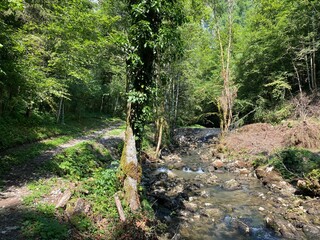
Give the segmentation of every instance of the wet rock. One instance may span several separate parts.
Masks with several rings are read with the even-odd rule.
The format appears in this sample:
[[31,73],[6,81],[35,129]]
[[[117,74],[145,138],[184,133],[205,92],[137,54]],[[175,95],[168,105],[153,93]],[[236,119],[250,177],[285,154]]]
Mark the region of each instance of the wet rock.
[[175,173],[170,170],[169,169],[167,173],[169,178],[176,178],[177,176]]
[[156,176],[159,181],[166,181],[168,178],[168,173],[164,172],[159,172],[161,173],[157,174],[157,176]]
[[236,190],[241,189],[241,186],[239,182],[234,179],[232,179],[230,180],[225,182],[222,186],[222,188],[229,191],[233,191]]
[[282,236],[287,239],[305,239],[305,238],[290,222],[283,220],[279,219],[275,219],[271,217],[266,217],[265,219],[267,227],[272,229],[276,232]]
[[200,194],[201,197],[208,198],[210,196],[208,192],[206,190],[202,190]]
[[319,239],[320,237],[320,228],[312,225],[304,225],[302,229],[305,234],[306,235],[308,239]]
[[212,165],[213,165],[215,169],[219,169],[224,167],[224,163],[220,160],[215,160]]
[[250,228],[245,222],[238,219],[236,219],[235,222],[235,224],[241,233],[248,234],[249,234],[251,230]]
[[210,218],[218,219],[222,219],[223,215],[224,215],[223,211],[218,208],[208,208],[206,209],[202,209],[201,212],[202,215]]
[[211,173],[215,171],[215,167],[213,166],[208,166],[207,169],[208,172]]
[[195,203],[184,201],[183,204],[185,208],[186,209],[191,212],[196,212],[198,208],[198,205]]

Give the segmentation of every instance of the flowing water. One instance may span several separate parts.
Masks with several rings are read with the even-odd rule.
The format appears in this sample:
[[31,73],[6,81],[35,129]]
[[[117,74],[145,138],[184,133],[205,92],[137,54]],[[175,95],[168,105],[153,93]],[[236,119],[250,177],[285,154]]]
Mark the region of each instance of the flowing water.
[[[214,172],[217,178],[217,184],[213,185],[209,185],[205,184],[201,185],[200,191],[207,193],[205,197],[194,197],[192,202],[198,206],[198,210],[190,215],[186,220],[181,222],[179,232],[181,239],[196,240],[271,240],[281,239],[266,227],[264,214],[267,210],[265,204],[265,199],[268,194],[266,188],[262,186],[261,182],[254,177],[241,177],[239,174],[226,172]],[[173,173],[178,178],[182,178],[190,182],[194,181],[202,175],[207,173],[205,164],[199,163],[199,157],[197,153],[196,155],[187,156],[183,160],[186,165],[180,170],[169,170],[165,167],[158,168],[156,172],[162,172]],[[231,191],[227,190],[222,187],[223,183],[232,179],[236,179],[241,185],[240,189]],[[202,214],[208,208],[218,213],[214,217]]]

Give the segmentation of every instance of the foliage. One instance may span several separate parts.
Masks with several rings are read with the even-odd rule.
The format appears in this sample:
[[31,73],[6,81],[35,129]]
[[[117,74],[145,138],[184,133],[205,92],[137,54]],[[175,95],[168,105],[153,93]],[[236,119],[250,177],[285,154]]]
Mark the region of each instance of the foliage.
[[60,222],[51,215],[47,216],[47,214],[39,212],[34,213],[30,213],[26,214],[26,219],[23,223],[22,233],[25,239],[32,239],[55,240],[63,240],[69,238],[69,230],[68,225]]
[[306,191],[309,195],[314,196],[319,196],[320,194],[320,170],[319,168],[311,171],[306,177],[305,186],[302,187],[302,190]]
[[[313,1],[284,1],[276,0],[270,1],[261,0],[252,2],[246,12],[244,23],[240,28],[238,45],[236,50],[237,72],[236,80],[240,87],[238,95],[240,99],[245,100],[249,102],[244,113],[254,110],[257,106],[267,110],[273,111],[283,104],[286,99],[297,93],[302,94],[303,91],[310,92],[314,91],[315,69],[311,62],[319,62],[319,58],[316,53],[318,49],[318,39],[319,34],[318,27],[320,23],[316,17],[319,13],[319,4]],[[259,99],[263,99],[264,105],[259,104]],[[253,120],[252,117],[247,120]]]
[[[68,177],[74,180],[79,180],[90,176],[98,169],[106,166],[106,164],[112,159],[109,152],[96,144],[87,142],[83,142],[73,147],[66,149],[63,154],[55,156],[51,164],[58,174]],[[100,175],[101,178],[104,175]]]
[[[38,180],[28,185],[33,194],[25,198],[24,202],[33,208],[36,206],[36,211],[41,213],[37,218],[25,216],[24,229],[25,236],[29,238],[41,236],[41,239],[49,239],[56,230],[55,219],[66,219],[64,213],[53,207],[44,199],[51,195],[53,191],[58,185],[62,192],[66,187],[74,192],[69,203],[70,204],[80,198],[91,204],[90,212],[86,214],[76,214],[68,217],[68,224],[61,222],[61,228],[71,225],[78,231],[80,235],[91,237],[93,239],[98,238],[103,231],[109,231],[104,226],[100,226],[95,216],[100,216],[107,219],[111,226],[117,222],[118,214],[113,198],[114,194],[119,191],[120,185],[117,177],[118,167],[118,161],[111,162],[111,158],[109,152],[96,142],[84,142],[64,151],[56,156],[51,163],[49,163],[40,171],[51,172],[53,171],[59,174],[59,177],[53,177],[48,180]],[[66,239],[59,235],[57,233],[57,239]],[[78,186],[75,190],[70,186]],[[52,230],[47,224],[52,224]],[[62,228],[61,235],[65,236]],[[42,213],[46,215],[43,220]],[[50,233],[43,232],[48,230]]]
[[[13,147],[19,144],[32,143],[26,148],[22,148],[18,150],[14,149],[10,149],[2,153],[0,157],[0,175],[4,174],[14,166],[28,162],[38,156],[45,151],[52,149],[70,140],[71,138],[95,129],[107,123],[112,120],[95,119],[94,121],[90,118],[83,119],[81,122],[75,121],[70,121],[71,125],[58,125],[50,118],[45,118],[39,117],[37,118],[33,117],[27,120],[23,118],[19,119],[4,118],[0,120],[3,125],[0,125],[0,131],[6,138],[1,139],[0,149],[2,150],[9,147]],[[57,135],[63,135],[52,139],[40,142],[35,142],[42,139],[56,136]]]
[[284,177],[288,179],[297,178],[302,178],[310,174],[313,170],[320,169],[320,158],[317,154],[305,149],[288,148],[278,153],[269,160],[269,164],[273,165]]

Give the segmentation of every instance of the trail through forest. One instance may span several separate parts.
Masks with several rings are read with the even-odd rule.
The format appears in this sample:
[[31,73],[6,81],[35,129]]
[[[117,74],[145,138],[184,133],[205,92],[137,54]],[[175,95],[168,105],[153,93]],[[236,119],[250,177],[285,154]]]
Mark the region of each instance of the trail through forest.
[[27,183],[43,178],[48,179],[52,177],[48,172],[39,171],[39,168],[52,159],[56,155],[67,149],[85,141],[97,139],[105,135],[112,130],[118,128],[124,123],[120,121],[118,121],[113,123],[113,125],[103,129],[97,130],[92,133],[75,138],[53,149],[45,151],[42,154],[21,166],[15,167],[3,178],[3,185],[0,194],[0,235],[0,239],[5,240],[18,239],[22,239],[20,232],[23,214],[26,210],[22,200],[30,193],[27,187]]

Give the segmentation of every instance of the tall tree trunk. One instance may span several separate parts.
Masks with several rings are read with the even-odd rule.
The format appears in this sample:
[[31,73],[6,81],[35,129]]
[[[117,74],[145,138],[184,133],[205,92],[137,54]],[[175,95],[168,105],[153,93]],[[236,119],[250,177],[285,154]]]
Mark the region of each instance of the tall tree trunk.
[[[217,34],[220,50],[221,75],[223,82],[223,88],[222,93],[217,103],[218,105],[218,109],[221,120],[220,121],[220,126],[223,134],[227,132],[232,122],[233,116],[232,107],[233,109],[234,100],[236,92],[232,89],[231,76],[231,71],[230,67],[231,61],[232,39],[233,15],[234,4],[234,0],[228,0],[228,33],[227,46],[224,46],[220,28],[217,17],[217,12],[214,13],[216,21],[216,36]],[[217,8],[216,1],[215,3],[214,10]]]
[[164,123],[164,119],[161,117],[159,121],[160,125],[159,123],[159,128],[158,133],[159,131],[157,145],[155,155],[156,159],[157,158],[159,154],[162,141],[163,127]]
[[128,103],[128,114],[126,124],[125,142],[120,162],[121,170],[124,177],[124,183],[123,181],[124,188],[125,200],[130,207],[131,210],[134,211],[138,210],[140,207],[140,203],[138,191],[138,185],[140,180],[141,174],[141,168],[138,163],[137,157],[137,153],[135,139],[132,128],[130,124],[130,119],[131,105],[132,104]]

